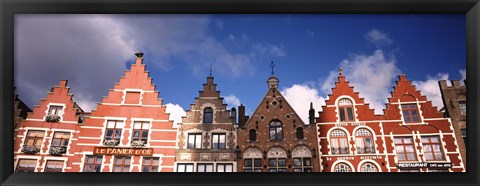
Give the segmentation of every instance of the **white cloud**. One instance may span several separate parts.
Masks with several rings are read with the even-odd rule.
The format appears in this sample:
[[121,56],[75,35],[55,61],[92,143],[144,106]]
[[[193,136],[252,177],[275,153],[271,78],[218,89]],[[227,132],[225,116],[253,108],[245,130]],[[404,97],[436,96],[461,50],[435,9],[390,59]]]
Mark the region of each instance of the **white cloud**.
[[461,80],[460,80],[462,85],[464,85],[464,82],[463,82],[466,78],[466,69],[460,69],[459,72],[461,76]]
[[393,39],[392,39],[385,33],[381,31],[376,29],[372,29],[372,30],[368,32],[365,36],[366,39],[370,42],[374,44],[378,48],[382,47],[383,46],[387,46],[393,44]]
[[308,120],[309,115],[310,103],[313,102],[313,106],[315,110],[315,117],[318,117],[318,111],[321,111],[321,106],[325,104],[325,98],[319,95],[319,91],[314,88],[307,85],[294,84],[293,86],[281,89],[281,93],[303,121],[303,122],[307,124],[309,123],[309,118]]
[[438,110],[442,108],[443,106],[442,97],[441,99],[441,94],[438,82],[440,80],[448,80],[449,76],[449,74],[441,73],[439,73],[435,76],[427,76],[427,80],[425,81],[412,81],[412,84],[416,86],[417,90],[421,91],[422,95],[426,96],[428,100],[432,101],[433,106],[437,106]]
[[256,44],[254,45],[253,46],[253,50],[257,53],[264,56],[275,57],[282,57],[286,55],[285,50],[283,45],[268,45]]
[[173,127],[176,128],[178,123],[182,123],[182,116],[186,116],[186,112],[185,111],[181,106],[177,104],[167,103],[166,106],[166,110],[165,112],[170,114],[169,116],[169,120],[173,120]]
[[[391,88],[395,79],[400,72],[396,65],[396,58],[386,58],[382,50],[376,50],[372,55],[354,55],[347,59],[343,60],[340,64],[343,69],[343,73],[346,77],[346,80],[349,81],[351,86],[354,86],[355,91],[360,93],[360,97],[363,97],[367,103],[370,103],[370,108],[375,109],[375,114],[383,114],[382,110],[390,94]],[[325,94],[329,94],[334,86],[334,82],[337,80],[338,74],[338,70],[334,70],[329,73],[329,75],[323,83],[321,89]]]
[[239,106],[241,103],[241,101],[234,95],[228,95],[230,96],[225,96],[224,99],[229,108],[235,107],[235,108]]

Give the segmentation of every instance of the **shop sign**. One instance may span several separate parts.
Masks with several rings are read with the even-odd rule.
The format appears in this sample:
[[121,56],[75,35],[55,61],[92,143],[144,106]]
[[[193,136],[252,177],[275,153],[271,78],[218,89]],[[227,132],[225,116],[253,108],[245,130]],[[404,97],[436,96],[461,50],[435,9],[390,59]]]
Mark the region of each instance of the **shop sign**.
[[397,167],[402,168],[451,168],[452,166],[452,164],[450,163],[430,163],[418,162],[416,163],[397,163]]
[[144,156],[152,156],[153,154],[153,149],[151,148],[142,148],[114,147],[94,147],[94,151],[93,154],[96,155],[125,155]]

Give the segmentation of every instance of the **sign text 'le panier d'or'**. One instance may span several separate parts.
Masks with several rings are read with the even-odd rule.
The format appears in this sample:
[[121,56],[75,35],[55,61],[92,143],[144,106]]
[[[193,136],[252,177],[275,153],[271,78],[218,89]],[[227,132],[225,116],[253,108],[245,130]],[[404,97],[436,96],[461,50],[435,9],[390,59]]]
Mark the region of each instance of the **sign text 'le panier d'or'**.
[[153,154],[153,149],[151,148],[132,148],[112,147],[94,147],[94,151],[93,154],[96,155],[126,155],[145,156],[152,156]]

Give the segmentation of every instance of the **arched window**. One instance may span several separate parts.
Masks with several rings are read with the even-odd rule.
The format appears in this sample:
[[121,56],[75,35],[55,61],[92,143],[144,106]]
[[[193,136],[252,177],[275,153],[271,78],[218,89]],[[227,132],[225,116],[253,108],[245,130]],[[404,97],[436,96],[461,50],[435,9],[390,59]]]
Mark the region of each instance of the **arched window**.
[[204,109],[203,122],[204,123],[212,123],[213,121],[213,112],[212,108],[208,107]]
[[256,130],[255,129],[251,129],[249,132],[249,141],[256,141]]
[[287,167],[286,163],[287,153],[281,148],[277,147],[273,147],[268,151],[267,155],[268,161],[268,171],[271,172],[285,172],[287,171]]
[[349,99],[343,98],[338,102],[338,106],[340,118],[340,121],[354,121],[353,114],[353,105],[351,101]]
[[347,154],[349,153],[348,146],[348,141],[347,136],[345,132],[339,129],[336,129],[332,131],[330,135],[330,145],[332,154]]
[[357,130],[355,135],[356,139],[356,146],[357,152],[358,154],[362,154],[375,153],[375,151],[373,137],[372,133],[368,130],[364,128],[362,128]]
[[311,151],[308,147],[304,146],[298,146],[293,149],[292,154],[293,160],[293,164],[294,172],[312,172],[312,155]]
[[378,168],[372,163],[367,162],[367,163],[362,164],[360,170],[360,172],[378,172]]
[[276,120],[270,122],[269,129],[270,136],[270,140],[283,140],[283,132],[282,123],[280,121]]
[[304,135],[303,128],[300,127],[296,129],[296,138],[300,140],[300,139],[304,139]]
[[348,165],[344,163],[340,163],[336,164],[334,168],[334,172],[352,172],[351,167]]
[[261,150],[256,148],[247,148],[243,153],[243,158],[244,162],[243,167],[244,172],[262,172],[262,158],[263,154]]

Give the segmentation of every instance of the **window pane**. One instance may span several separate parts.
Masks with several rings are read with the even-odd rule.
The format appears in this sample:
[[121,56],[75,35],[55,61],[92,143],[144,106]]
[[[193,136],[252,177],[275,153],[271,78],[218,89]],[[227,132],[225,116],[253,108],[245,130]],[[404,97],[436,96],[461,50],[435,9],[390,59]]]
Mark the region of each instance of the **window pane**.
[[278,159],[278,163],[279,167],[285,167],[286,165],[286,159],[282,158],[280,159]]
[[252,159],[245,159],[244,162],[244,166],[247,167],[252,167]]
[[348,117],[348,121],[353,121],[353,111],[351,107],[348,107],[347,110]]
[[262,165],[262,160],[260,159],[255,159],[254,162],[254,167],[261,167]]
[[309,158],[304,158],[304,166],[311,166],[311,159]]
[[346,121],[344,108],[339,108],[340,112],[340,121]]
[[293,162],[294,166],[302,166],[302,163],[300,158],[294,158],[294,164]]
[[269,159],[269,166],[272,167],[276,167],[277,165],[277,160],[275,159]]

